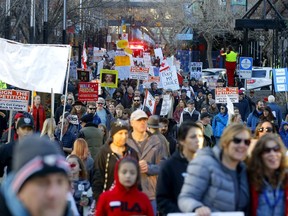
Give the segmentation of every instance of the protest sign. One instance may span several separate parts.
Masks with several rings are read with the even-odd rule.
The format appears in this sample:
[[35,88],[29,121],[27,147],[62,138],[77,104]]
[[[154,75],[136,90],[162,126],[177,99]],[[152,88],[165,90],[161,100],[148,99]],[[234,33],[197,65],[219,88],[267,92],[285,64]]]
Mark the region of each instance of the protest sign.
[[276,68],[278,69],[273,69],[273,80],[275,88],[275,92],[287,92],[288,90],[288,73],[287,68]]
[[216,103],[227,103],[227,101],[226,94],[229,97],[232,103],[237,103],[239,102],[239,98],[238,89],[237,87],[217,87],[215,90],[215,99]]
[[149,76],[148,79],[148,81],[144,81],[143,84],[144,88],[150,88],[152,82],[156,82],[158,87],[159,88],[163,88],[162,84],[160,80],[160,77],[158,76]]
[[145,94],[146,98],[145,96],[144,106],[148,107],[152,115],[154,113],[155,107],[155,99],[151,93],[147,90],[146,91],[146,96]]
[[149,68],[139,67],[131,67],[130,70],[130,79],[144,80],[148,80],[149,72]]
[[76,115],[71,115],[70,113],[69,118],[69,123],[76,125],[80,125],[79,124],[78,116]]
[[128,56],[115,56],[115,66],[129,66],[131,65],[130,61],[130,57]]
[[78,99],[81,101],[97,101],[98,99],[98,83],[94,82],[80,82],[79,84],[79,88]]
[[171,88],[173,90],[178,90],[179,88],[179,84],[177,74],[176,72],[172,72],[170,69],[170,67],[165,67],[167,68],[161,71],[160,72],[160,78],[162,85],[165,89]]
[[70,62],[70,66],[69,77],[71,79],[77,79],[77,64],[73,62],[75,61],[71,60]]
[[128,79],[130,75],[130,67],[132,66],[117,66],[119,67],[114,67],[116,68],[114,69],[118,71],[118,78],[121,80]]
[[77,77],[80,81],[85,82],[89,82],[90,78],[90,72],[88,70],[80,69],[78,67],[77,72]]
[[171,99],[170,95],[165,95],[164,94],[163,99],[160,115],[163,116],[168,115],[168,114],[172,107],[172,97]]
[[100,69],[100,74],[101,86],[105,87],[116,88],[118,87],[118,72],[119,71],[115,70],[102,69],[101,71]]
[[194,78],[197,80],[201,79],[202,75],[202,71],[203,63],[201,62],[192,62],[191,64],[191,68],[190,77],[191,79]]
[[152,66],[150,53],[143,53],[143,59],[145,67],[149,67]]
[[158,48],[154,49],[154,51],[155,57],[159,57],[162,62],[163,56],[162,49],[161,48]]
[[5,110],[24,111],[28,111],[29,93],[30,95],[29,91],[12,90],[6,89],[4,90],[0,90],[0,110]]

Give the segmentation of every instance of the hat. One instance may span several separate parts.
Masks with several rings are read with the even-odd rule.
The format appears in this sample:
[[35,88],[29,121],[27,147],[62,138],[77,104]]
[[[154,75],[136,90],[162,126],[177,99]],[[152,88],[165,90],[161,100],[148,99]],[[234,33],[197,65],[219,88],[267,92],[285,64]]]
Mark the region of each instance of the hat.
[[201,120],[207,117],[211,118],[212,116],[207,112],[203,112],[205,113],[201,113],[200,118]]
[[239,92],[239,95],[243,95],[244,93],[244,91],[242,90],[237,91]]
[[122,104],[118,104],[115,108],[116,110],[119,109],[123,111],[124,111],[124,106],[123,108]]
[[86,114],[81,117],[80,121],[85,123],[92,122],[93,122],[93,118],[94,114],[90,113],[88,114]]
[[99,97],[97,101],[97,103],[101,103],[105,104],[105,102],[104,98],[100,97]]
[[187,103],[188,104],[195,104],[195,101],[191,99],[192,100],[188,100]]
[[73,107],[77,105],[85,106],[81,101],[77,100],[77,102],[76,100],[72,106],[73,106]]
[[125,121],[118,119],[117,119],[115,123],[114,121],[111,125],[111,127],[110,134],[112,138],[118,131],[123,130],[129,130],[129,126]]
[[185,89],[181,89],[181,93],[187,93],[187,90]]
[[159,116],[157,115],[152,115],[148,118],[147,125],[148,127],[153,128],[160,128],[159,121]]
[[17,129],[21,127],[21,128],[25,127],[29,127],[33,129],[34,127],[34,123],[32,119],[25,117],[21,117],[18,122],[17,125]]
[[132,121],[133,120],[138,120],[144,118],[148,119],[148,118],[147,114],[143,111],[139,109],[135,111],[131,114],[130,120]]
[[15,172],[15,176],[12,182],[12,187],[16,193],[21,189],[25,182],[34,177],[39,176],[44,176],[52,173],[56,173],[61,172],[68,176],[70,169],[65,159],[61,154],[59,149],[57,148],[57,144],[53,142],[46,138],[42,138],[37,135],[32,135],[23,138],[14,148],[13,156],[12,171]]
[[14,121],[15,121],[20,118],[25,116],[24,115],[23,113],[18,113],[20,112],[16,113],[14,117]]
[[242,87],[242,88],[239,89],[242,90],[244,93],[246,90],[246,89]]

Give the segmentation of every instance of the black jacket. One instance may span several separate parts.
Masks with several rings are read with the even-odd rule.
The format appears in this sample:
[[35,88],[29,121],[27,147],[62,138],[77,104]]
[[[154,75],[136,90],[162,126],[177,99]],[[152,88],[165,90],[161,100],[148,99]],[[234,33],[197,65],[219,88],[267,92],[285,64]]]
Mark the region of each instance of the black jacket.
[[12,158],[13,150],[16,142],[12,141],[10,143],[4,144],[0,146],[0,177],[2,177],[4,173],[4,169],[7,165],[7,173],[9,173],[11,171],[12,167]]
[[180,212],[177,202],[178,195],[180,194],[182,186],[184,182],[184,178],[186,174],[186,170],[188,165],[187,159],[181,156],[178,150],[173,153],[173,155],[166,161],[165,161],[161,168],[158,178],[157,184],[156,193],[157,206],[161,213],[164,213],[164,215],[175,212]]
[[[114,169],[117,162],[120,159],[118,155],[111,151],[110,144],[106,144],[101,147],[98,152],[94,160],[94,173],[92,187],[93,195],[95,200],[99,200],[98,199],[101,193],[110,189],[113,184],[114,180]],[[126,144],[126,149],[124,153],[124,156],[129,156],[136,159],[138,162],[138,156],[135,150]]]

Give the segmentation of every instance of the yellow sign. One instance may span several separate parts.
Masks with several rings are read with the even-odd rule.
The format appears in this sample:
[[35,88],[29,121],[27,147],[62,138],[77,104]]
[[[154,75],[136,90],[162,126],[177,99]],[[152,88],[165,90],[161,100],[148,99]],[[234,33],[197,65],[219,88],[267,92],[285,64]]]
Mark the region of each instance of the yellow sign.
[[119,49],[123,49],[127,47],[128,47],[128,41],[126,40],[120,40],[117,42],[117,46]]
[[115,66],[130,66],[130,57],[128,56],[115,56]]
[[124,52],[128,54],[131,54],[132,56],[133,52],[129,47],[128,49],[128,47],[124,49]]
[[101,69],[100,72],[100,74],[101,86],[105,87],[116,88],[118,87],[118,71],[116,70]]

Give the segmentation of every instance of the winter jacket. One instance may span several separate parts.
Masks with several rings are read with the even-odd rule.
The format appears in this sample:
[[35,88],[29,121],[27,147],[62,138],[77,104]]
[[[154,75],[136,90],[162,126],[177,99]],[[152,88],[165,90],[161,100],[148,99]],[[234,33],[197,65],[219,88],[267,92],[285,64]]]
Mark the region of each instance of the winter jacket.
[[[82,216],[83,214],[83,209],[85,207],[80,205],[81,201],[81,197],[84,191],[85,192],[87,193],[90,188],[90,182],[87,180],[79,180],[77,181],[72,181],[73,198],[74,198],[78,211]],[[87,207],[88,206],[92,203],[92,197],[87,197],[89,200]]]
[[[116,162],[120,159],[118,155],[112,151],[110,147],[110,143],[102,146],[99,150],[94,160],[94,172],[92,188],[94,199],[97,200],[102,192],[109,190],[113,184],[114,180],[114,170]],[[124,153],[124,156],[128,156],[132,157],[137,160],[138,160],[138,156],[134,149],[133,149],[129,146],[126,143],[126,149]]]
[[218,113],[213,119],[212,124],[213,133],[214,137],[218,137],[217,138],[221,137],[222,134],[224,130],[227,125],[228,121],[228,115],[227,113],[223,114],[222,113]]
[[[44,121],[46,120],[46,116],[44,107],[41,105],[39,105],[38,109],[34,104],[33,106],[33,112],[32,114],[34,122],[34,130],[40,132],[42,131]],[[37,126],[37,120],[39,124],[37,129]],[[39,120],[38,118],[39,116]]]
[[[15,174],[14,173],[10,173],[7,177],[4,182],[2,182],[0,193],[0,215],[3,216],[32,216],[21,202],[14,191],[11,184],[13,179],[14,179]],[[70,203],[68,201],[67,203],[67,207],[65,212],[62,216],[73,216],[73,214],[70,207]]]
[[273,114],[276,118],[278,129],[281,125],[282,119],[282,112],[279,106],[274,102],[272,103],[267,103],[267,107],[268,105],[271,109]]
[[16,144],[13,140],[12,142],[5,144],[1,145],[0,148],[0,176],[1,178],[4,174],[4,169],[7,165],[7,173],[9,173],[11,171],[12,167],[12,157],[14,148]]
[[[266,202],[265,198],[263,197],[263,193],[258,193],[253,185],[250,186],[251,202],[250,206],[251,204],[250,211],[251,209],[250,216],[265,216],[267,215],[272,216],[281,215],[288,216],[288,185],[286,184],[283,195],[284,197],[284,202],[282,202],[282,206],[284,207],[284,211],[282,208],[281,211],[282,212],[286,213],[284,214],[279,213],[280,209],[279,206],[276,206],[274,210],[274,214],[271,214],[271,210],[269,206]],[[262,208],[268,208],[266,209],[259,209],[259,203],[261,203]],[[278,210],[278,214],[277,212]]]
[[284,144],[285,144],[286,148],[288,148],[288,129],[286,130],[284,130],[284,125],[288,125],[288,122],[283,121],[281,125],[281,127],[279,133],[281,137]]
[[163,144],[157,135],[151,135],[149,132],[149,137],[141,143],[140,147],[134,139],[133,139],[131,134],[129,134],[129,137],[127,141],[127,144],[131,147],[137,152],[139,160],[145,160],[148,164],[148,172],[146,173],[141,173],[141,184],[143,191],[148,197],[151,200],[155,200],[156,196],[156,187],[157,179],[160,169],[160,163],[168,158],[169,153],[167,151],[167,145],[166,147],[164,142]]
[[[222,164],[221,159],[222,151],[217,145],[211,149],[209,147],[199,150],[196,157],[189,163],[187,170],[187,174],[180,194],[178,198],[178,203],[179,209],[183,212],[193,212],[196,208],[204,206],[208,207],[213,212],[238,211],[246,211],[249,203],[249,190],[245,166],[243,162],[239,163],[235,171],[239,185],[234,185],[233,176],[230,170]],[[238,188],[238,197],[236,197],[235,188]]]
[[253,134],[255,130],[257,125],[258,124],[260,120],[260,116],[262,116],[262,112],[260,113],[255,109],[254,111],[250,113],[247,119],[247,128],[248,126],[251,130]]
[[89,150],[93,159],[97,154],[101,146],[103,146],[103,135],[100,129],[93,126],[87,126],[89,127],[85,127],[80,130],[78,137],[84,138],[86,141],[88,145]]
[[156,193],[157,206],[160,212],[165,214],[165,215],[169,213],[180,212],[177,203],[177,199],[183,185],[185,176],[187,175],[186,171],[187,169],[188,163],[187,159],[183,156],[182,157],[177,149],[167,161],[165,161],[161,167],[160,172],[158,177]]
[[115,176],[115,187],[109,191],[107,191],[100,195],[99,199],[97,203],[96,212],[95,216],[126,216],[139,215],[154,216],[153,209],[149,200],[147,196],[143,193],[138,190],[137,186],[139,182],[136,181],[134,185],[131,188],[127,189],[119,182],[118,171],[118,167],[119,161],[115,167],[114,178]]
[[241,113],[241,118],[244,123],[246,121],[248,116],[250,112],[249,104],[248,100],[244,98],[245,99],[239,100],[239,103],[234,104],[236,108],[237,107],[239,110],[240,115]]
[[194,108],[190,113],[188,109],[189,108],[184,108],[183,112],[181,114],[180,120],[180,124],[185,121],[189,121],[196,122],[200,119],[200,113]]

